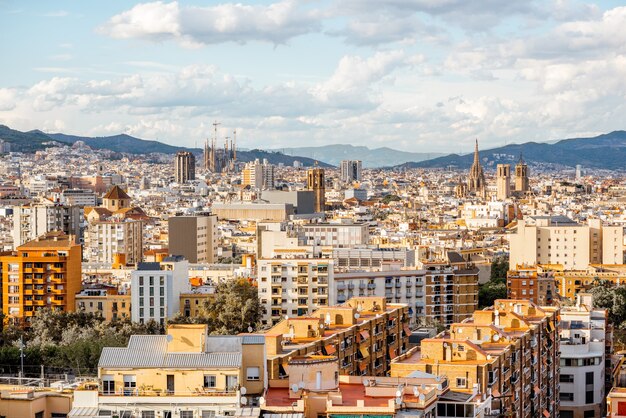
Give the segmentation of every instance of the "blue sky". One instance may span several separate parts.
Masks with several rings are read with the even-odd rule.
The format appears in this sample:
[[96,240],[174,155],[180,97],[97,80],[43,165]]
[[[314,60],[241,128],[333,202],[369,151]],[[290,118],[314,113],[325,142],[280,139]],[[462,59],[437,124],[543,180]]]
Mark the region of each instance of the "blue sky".
[[572,0],[516,1],[486,0],[368,0],[244,2],[238,3],[202,1],[154,2],[94,1],[0,1],[0,122],[16,129],[99,136],[121,133],[183,145],[201,144],[215,119],[222,123],[222,136],[237,128],[239,143],[245,147],[272,148],[340,143],[389,147],[416,152],[469,152],[476,136],[484,148],[515,142],[593,135],[624,128],[626,59],[626,8],[614,1],[588,3]]

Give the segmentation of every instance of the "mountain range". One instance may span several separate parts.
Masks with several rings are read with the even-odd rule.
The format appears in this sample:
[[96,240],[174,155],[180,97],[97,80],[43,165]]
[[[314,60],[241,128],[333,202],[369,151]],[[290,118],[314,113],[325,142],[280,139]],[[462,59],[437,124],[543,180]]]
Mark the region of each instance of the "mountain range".
[[[548,143],[528,142],[520,144],[511,144],[501,147],[479,151],[481,163],[485,168],[495,168],[496,164],[504,163],[515,164],[522,157],[529,165],[547,165],[565,167],[574,167],[579,164],[586,168],[615,169],[626,169],[626,131],[619,130],[593,137],[565,139]],[[473,154],[459,155],[455,153],[430,160],[400,164],[394,167],[399,168],[443,168],[452,167],[460,169],[469,169],[473,161]]]
[[[626,169],[626,131],[614,131],[597,137],[576,138],[545,142],[529,142],[518,144],[511,144],[501,147],[480,151],[479,155],[482,163],[487,169],[493,169],[497,164],[504,163],[515,164],[521,155],[529,165],[544,165],[558,167],[573,167],[579,164],[586,168]],[[277,150],[241,150],[237,152],[237,159],[244,162],[265,158],[272,164],[292,165],[296,159],[306,166],[311,166],[317,163],[323,167],[337,166],[344,159],[360,159],[365,167],[422,168],[441,168],[454,167],[460,169],[468,169],[473,161],[473,155],[404,152],[385,147],[372,149],[366,147],[339,144],[317,147],[288,148]],[[78,141],[83,141],[93,149],[105,149],[120,153],[142,154],[155,153],[173,154],[179,151],[191,151],[199,157],[202,153],[202,149],[180,147],[166,144],[158,141],[141,139],[124,134],[105,137],[94,137],[76,136],[59,133],[45,133],[38,130],[22,132],[0,124],[0,139],[11,143],[12,151],[33,152],[55,145],[72,144]]]
[[[140,139],[125,134],[103,137],[92,137],[68,135],[60,133],[47,133],[37,130],[22,132],[0,124],[0,139],[10,143],[13,151],[26,152],[33,152],[44,149],[48,146],[73,144],[78,141],[82,141],[93,149],[104,149],[119,153],[142,154],[156,153],[173,154],[179,151],[188,151],[194,153],[198,157],[202,155],[203,150],[199,148],[189,148],[170,145],[157,141]],[[293,165],[294,161],[298,160],[305,166],[312,166],[317,163],[320,167],[330,167],[330,165],[324,162],[305,157],[286,155],[276,151],[254,149],[245,151],[237,151],[237,161],[248,162],[257,159],[266,159],[273,164]]]
[[392,166],[409,162],[418,162],[445,155],[442,153],[422,153],[401,151],[386,147],[383,147],[371,149],[365,146],[357,146],[342,144],[335,144],[326,146],[310,147],[282,148],[276,150],[288,155],[295,155],[308,157],[318,161],[322,161],[335,166],[339,166],[342,160],[361,160],[364,167],[371,168]]

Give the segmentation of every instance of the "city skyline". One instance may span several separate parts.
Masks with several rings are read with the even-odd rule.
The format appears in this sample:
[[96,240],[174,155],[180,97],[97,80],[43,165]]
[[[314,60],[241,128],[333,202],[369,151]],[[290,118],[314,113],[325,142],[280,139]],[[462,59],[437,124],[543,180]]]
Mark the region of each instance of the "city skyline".
[[594,135],[620,129],[624,90],[621,80],[626,68],[621,28],[626,22],[626,8],[613,1],[588,3],[572,1],[505,3],[489,1],[477,2],[387,1],[375,3],[347,1],[330,2],[254,2],[250,3],[148,2],[90,3],[88,8],[69,2],[41,3],[0,1],[0,23],[11,42],[2,42],[1,53],[10,58],[1,69],[0,100],[0,123],[22,130],[36,129],[88,136],[103,136],[123,133],[176,145],[195,146],[211,135],[214,118],[237,128],[243,147],[278,148],[340,143],[386,147],[415,152],[470,152],[477,136],[484,150],[513,142],[540,141]]

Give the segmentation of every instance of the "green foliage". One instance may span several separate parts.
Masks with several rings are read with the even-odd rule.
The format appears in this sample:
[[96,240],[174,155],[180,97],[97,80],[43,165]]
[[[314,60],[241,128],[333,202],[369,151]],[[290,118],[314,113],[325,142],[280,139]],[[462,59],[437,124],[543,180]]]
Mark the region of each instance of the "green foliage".
[[399,201],[403,200],[398,196],[393,194],[387,194],[389,195],[385,195],[381,200],[382,203],[387,204],[388,204],[393,201]]
[[199,323],[208,325],[208,332],[213,335],[231,335],[249,331],[247,327],[257,328],[261,317],[261,306],[258,297],[257,288],[245,279],[240,279],[219,283],[216,289],[216,298],[206,301],[197,317],[190,318],[178,315],[168,323]]
[[2,329],[0,351],[0,365],[15,366],[20,365],[19,346],[19,341],[22,337],[25,344],[25,368],[42,365],[64,369],[70,369],[77,374],[92,374],[96,372],[98,362],[103,347],[110,346],[125,346],[132,334],[157,334],[162,331],[159,325],[153,321],[146,324],[133,323],[128,320],[116,321],[107,323],[101,316],[80,312],[63,312],[56,310],[43,309],[37,312],[32,321],[30,329],[25,331],[16,327],[6,326]]
[[626,329],[626,286],[616,286],[611,283],[602,281],[598,281],[596,285],[589,290],[593,296],[594,307],[607,309],[608,318],[609,322],[621,329]]
[[478,304],[479,310],[486,307],[493,306],[495,300],[500,299],[505,299],[507,296],[506,282],[505,279],[493,279],[488,282],[482,285],[480,285],[478,297]]
[[508,256],[502,256],[494,258],[492,261],[491,268],[490,280],[498,279],[506,279],[509,268],[509,260]]

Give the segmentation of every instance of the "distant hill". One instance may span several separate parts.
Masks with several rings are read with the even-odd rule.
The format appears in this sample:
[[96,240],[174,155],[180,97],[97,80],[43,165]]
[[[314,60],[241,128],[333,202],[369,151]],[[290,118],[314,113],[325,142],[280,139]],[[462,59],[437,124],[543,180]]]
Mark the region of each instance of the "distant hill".
[[397,165],[407,162],[412,162],[425,160],[445,155],[442,153],[418,153],[401,151],[386,147],[377,148],[371,149],[365,146],[356,146],[344,144],[313,147],[281,148],[276,150],[288,155],[299,155],[326,162],[333,165],[338,166],[342,160],[350,159],[355,160],[361,160],[364,167],[381,167]]
[[[44,133],[38,130],[22,132],[0,125],[0,138],[12,144],[12,151],[27,152],[33,152],[44,149],[49,145],[73,144],[78,141],[82,141],[93,149],[104,149],[120,153],[141,154],[157,153],[174,154],[179,151],[189,151],[201,157],[203,149],[173,146],[154,140],[146,140],[122,134],[104,137],[92,137],[69,135],[61,133]],[[293,165],[294,161],[298,160],[305,166],[313,166],[317,161],[310,158],[297,156],[286,155],[279,152],[254,149],[255,150],[237,151],[237,160],[244,162],[253,161],[257,159],[266,159],[273,164]],[[322,160],[317,163],[322,167],[331,167]]]
[[42,132],[37,130],[28,132],[23,132],[12,129],[4,125],[0,125],[0,139],[11,144],[11,151],[16,152],[21,152],[30,153],[45,149],[49,144],[58,142],[53,139]]
[[[528,164],[544,164],[574,167],[579,164],[587,168],[626,169],[626,131],[614,131],[610,133],[588,138],[579,138],[565,139],[550,143],[529,142],[520,144],[512,144],[497,148],[479,151],[482,166],[494,168],[498,163],[516,163],[519,159],[520,153]],[[395,167],[418,168],[445,168],[450,166],[461,169],[468,169],[473,161],[473,154],[460,155],[456,154],[448,155],[424,161],[416,161],[398,165]]]

